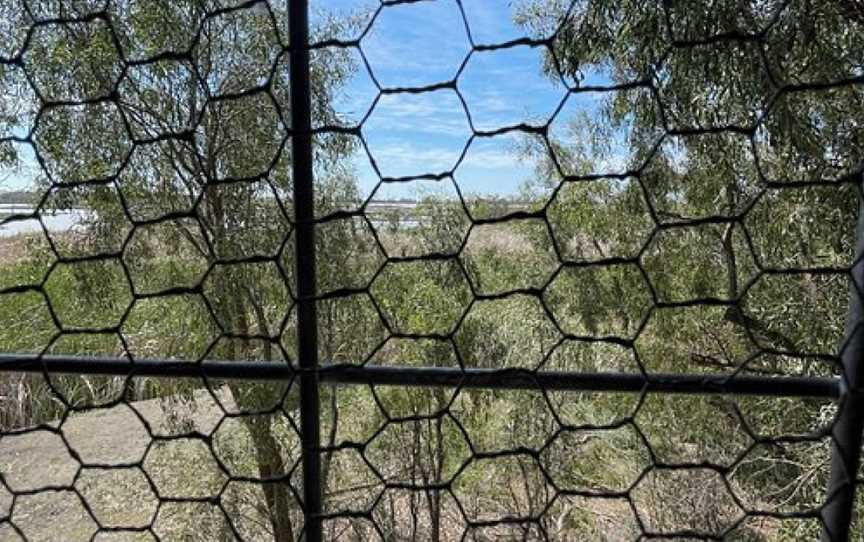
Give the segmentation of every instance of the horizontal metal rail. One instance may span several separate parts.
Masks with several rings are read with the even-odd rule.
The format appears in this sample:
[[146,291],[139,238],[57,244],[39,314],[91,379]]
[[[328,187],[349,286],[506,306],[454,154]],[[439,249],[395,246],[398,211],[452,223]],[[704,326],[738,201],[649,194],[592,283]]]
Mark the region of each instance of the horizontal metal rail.
[[[756,395],[782,397],[809,397],[837,399],[842,393],[841,379],[829,377],[765,376],[757,375],[681,374],[595,373],[552,371],[533,371],[522,369],[488,369],[470,368],[324,364],[318,370],[321,383],[334,384],[364,384],[389,386],[437,387],[484,389],[540,389],[557,391],[622,392],[638,393],[644,391],[679,394],[707,394]],[[290,380],[304,371],[281,362],[228,361],[188,361],[143,359],[132,362],[125,358],[68,356],[0,354],[0,372],[28,372],[35,373],[182,378],[196,378],[254,380]]]

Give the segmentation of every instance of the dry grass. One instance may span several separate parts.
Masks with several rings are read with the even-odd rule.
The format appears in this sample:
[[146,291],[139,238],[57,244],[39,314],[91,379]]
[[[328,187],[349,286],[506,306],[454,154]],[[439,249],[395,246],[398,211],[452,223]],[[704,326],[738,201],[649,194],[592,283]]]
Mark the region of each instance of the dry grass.
[[[154,453],[160,443],[154,443],[151,434],[168,436],[179,432],[158,399],[98,410],[68,418],[59,428],[59,434],[49,430],[30,431],[18,436],[7,435],[0,438],[0,471],[13,491],[37,491],[26,498],[17,498],[14,510],[10,510],[10,499],[0,499],[0,515],[10,515],[13,522],[33,541],[87,541],[96,529],[96,524],[83,507],[79,497],[72,490],[46,490],[47,486],[72,487],[87,500],[93,514],[104,527],[140,529],[150,524],[157,510],[158,498],[151,490],[141,468],[128,466],[143,461],[142,466],[154,481],[172,479],[187,481],[184,489],[209,487],[219,473],[195,467],[203,464],[198,448],[187,446],[163,448],[167,452],[179,452],[180,456],[164,453]],[[175,406],[175,415],[188,420],[184,430],[209,434],[216,425],[221,412],[207,392],[196,394],[194,401]],[[166,509],[164,516],[157,519],[155,527],[172,540],[190,540],[200,525],[184,514]],[[110,469],[81,467],[83,464],[109,465]],[[63,439],[74,449],[78,459],[71,455]],[[48,425],[59,427],[57,422]]]
[[7,265],[19,263],[27,258],[30,253],[30,248],[39,236],[35,234],[21,234],[7,237],[0,237],[0,264]]

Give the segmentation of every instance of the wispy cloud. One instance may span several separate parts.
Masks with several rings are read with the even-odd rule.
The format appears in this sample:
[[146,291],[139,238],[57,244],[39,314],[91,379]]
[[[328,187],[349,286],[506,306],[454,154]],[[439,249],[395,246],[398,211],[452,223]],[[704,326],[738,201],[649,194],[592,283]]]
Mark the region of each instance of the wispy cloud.
[[[556,87],[547,81],[533,81],[530,72],[521,70],[519,65],[514,65],[513,70],[503,77],[497,79],[490,77],[475,77],[470,72],[466,72],[467,77],[460,81],[460,89],[466,101],[473,123],[478,130],[492,130],[521,123],[544,124],[549,120],[566,95],[566,90],[560,87]],[[520,83],[513,83],[514,74],[519,74]]]
[[459,66],[470,51],[470,43],[456,0],[440,0],[436,2],[425,2],[387,6],[381,12],[361,44],[376,77],[382,85],[387,87],[428,85],[453,79]]
[[462,3],[474,42],[480,44],[487,44],[500,43],[526,36],[526,30],[515,23],[514,19],[522,2],[502,1],[486,1],[476,0]]
[[401,131],[417,134],[430,134],[463,137],[470,134],[470,127],[463,106],[455,93],[449,90],[438,91],[418,94],[402,94],[382,96],[364,127],[364,132],[378,136],[378,132],[397,133]]
[[477,138],[473,140],[454,176],[459,186],[465,193],[491,195],[511,195],[519,190],[526,180],[534,175],[534,161],[526,158],[520,150],[522,144],[521,137],[518,133],[487,138]]
[[425,145],[415,139],[395,139],[384,142],[379,142],[374,145],[370,144],[370,151],[384,177],[395,177],[412,176],[445,172],[453,168],[459,158],[464,142],[461,147],[457,145]]

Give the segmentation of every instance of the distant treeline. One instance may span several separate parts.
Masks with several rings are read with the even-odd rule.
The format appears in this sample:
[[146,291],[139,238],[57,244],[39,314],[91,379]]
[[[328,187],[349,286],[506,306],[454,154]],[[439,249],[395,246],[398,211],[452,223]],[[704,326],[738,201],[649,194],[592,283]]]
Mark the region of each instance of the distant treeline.
[[38,197],[36,193],[25,191],[0,191],[0,204],[30,204],[38,202]]

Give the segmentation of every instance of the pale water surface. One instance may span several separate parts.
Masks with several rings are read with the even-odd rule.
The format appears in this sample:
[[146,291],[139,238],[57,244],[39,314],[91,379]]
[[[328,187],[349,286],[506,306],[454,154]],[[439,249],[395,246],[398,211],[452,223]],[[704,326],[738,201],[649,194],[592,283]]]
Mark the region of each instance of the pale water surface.
[[[14,215],[26,215],[34,212],[34,208],[20,204],[0,204],[0,237],[9,237],[14,235],[39,232],[42,228],[38,220],[34,218],[10,219]],[[58,212],[46,212],[41,215],[42,221],[47,229],[51,232],[66,232],[80,226],[88,216],[88,211],[79,209]]]

